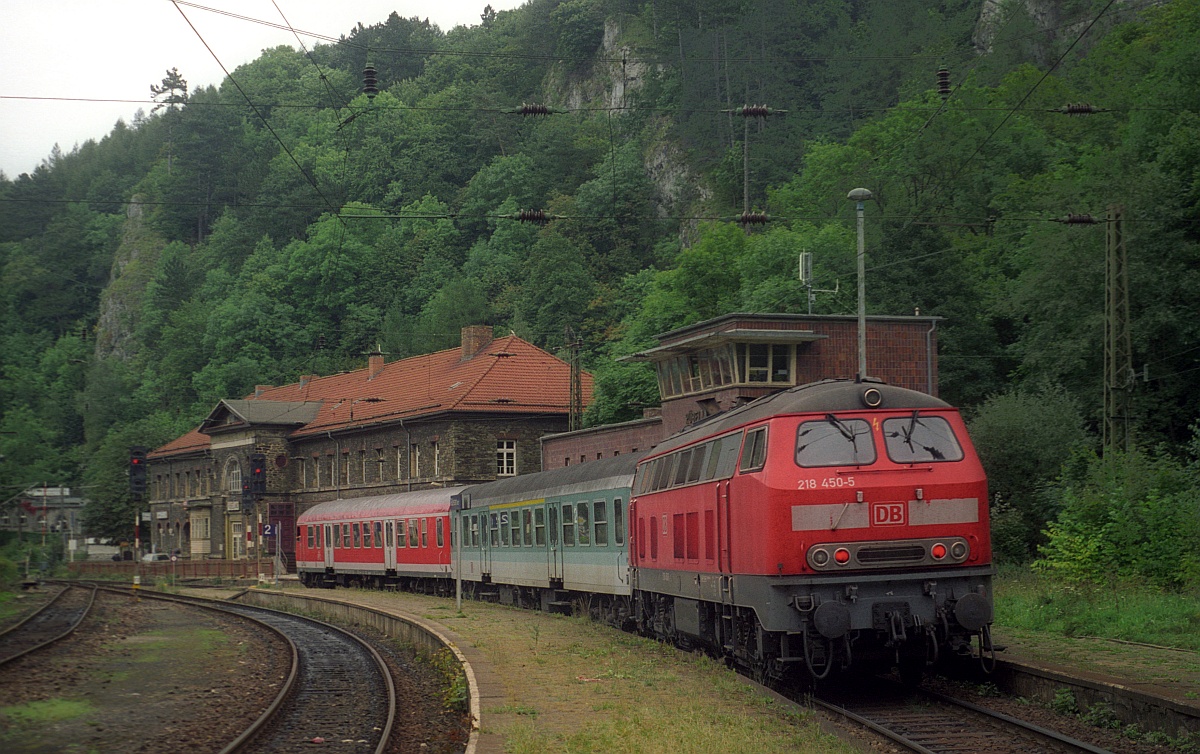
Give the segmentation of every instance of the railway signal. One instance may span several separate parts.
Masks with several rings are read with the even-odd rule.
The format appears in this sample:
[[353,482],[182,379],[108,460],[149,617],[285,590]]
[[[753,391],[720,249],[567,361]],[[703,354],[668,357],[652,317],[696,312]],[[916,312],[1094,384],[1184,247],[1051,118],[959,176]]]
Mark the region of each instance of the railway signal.
[[265,454],[256,452],[250,455],[251,475],[251,492],[255,500],[262,498],[266,492],[266,458]]
[[145,496],[147,489],[147,469],[146,464],[147,448],[143,446],[133,446],[130,449],[129,470],[130,493],[136,499],[141,499]]

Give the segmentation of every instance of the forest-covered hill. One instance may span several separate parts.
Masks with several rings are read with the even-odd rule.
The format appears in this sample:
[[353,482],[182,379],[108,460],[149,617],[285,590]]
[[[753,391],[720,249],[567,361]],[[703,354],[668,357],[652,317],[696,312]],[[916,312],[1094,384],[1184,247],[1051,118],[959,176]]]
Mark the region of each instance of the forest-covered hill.
[[[868,311],[940,315],[942,396],[970,409],[1002,394],[1060,395],[1073,408],[1066,421],[1094,431],[1100,423],[1104,344],[1106,225],[1064,225],[1063,216],[1123,207],[1135,375],[1129,375],[1130,423],[1141,442],[1183,443],[1200,413],[1197,237],[1200,232],[1200,1],[1118,2],[1107,0],[533,0],[515,11],[483,13],[480,25],[445,31],[419,19],[365,20],[336,43],[266,50],[218,86],[188,90],[184,70],[147,83],[160,105],[69,153],[55,152],[32,174],[0,178],[1,484],[14,491],[32,482],[85,486],[100,508],[125,504],[124,461],[130,444],[156,445],[194,426],[218,400],[311,374],[360,367],[377,343],[392,359],[454,345],[463,324],[494,323],[553,351],[577,333],[600,388],[591,423],[628,419],[658,395],[645,368],[612,362],[665,330],[731,311],[808,311],[808,294],[795,275],[800,251],[815,254],[815,313],[854,312],[854,212],[846,191],[867,186],[878,199],[868,206]],[[747,230],[734,219],[746,208],[770,213],[771,222]],[[363,92],[366,66],[376,69],[378,95]],[[521,210],[545,211],[545,223],[518,220]],[[1092,114],[1066,114],[1068,103],[1088,103]],[[766,106],[768,116],[744,117],[744,105]]]

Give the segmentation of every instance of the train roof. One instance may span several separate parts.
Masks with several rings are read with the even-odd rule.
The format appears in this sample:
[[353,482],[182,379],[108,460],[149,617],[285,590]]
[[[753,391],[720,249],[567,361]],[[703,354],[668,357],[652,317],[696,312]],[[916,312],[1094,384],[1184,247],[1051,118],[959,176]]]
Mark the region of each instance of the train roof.
[[635,453],[616,456],[572,465],[557,469],[516,476],[467,488],[463,498],[469,498],[471,507],[491,505],[630,486],[637,463],[645,453]]
[[467,488],[459,487],[438,488],[375,496],[335,500],[321,503],[309,509],[300,516],[297,523],[301,524],[352,518],[394,518],[408,516],[448,513],[452,496]]
[[802,385],[767,395],[740,406],[705,419],[682,430],[664,441],[654,448],[654,455],[776,415],[837,412],[863,410],[890,410],[952,408],[950,404],[926,393],[890,385],[881,381],[868,379],[860,382],[851,380],[827,380]]

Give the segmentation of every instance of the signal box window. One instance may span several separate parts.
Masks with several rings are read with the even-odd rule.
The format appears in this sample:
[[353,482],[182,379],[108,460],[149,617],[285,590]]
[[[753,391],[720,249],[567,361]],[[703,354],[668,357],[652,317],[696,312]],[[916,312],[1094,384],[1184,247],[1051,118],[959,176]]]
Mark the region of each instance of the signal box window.
[[949,424],[944,418],[936,416],[921,416],[915,410],[910,417],[886,419],[882,424],[888,458],[897,463],[958,462],[963,459],[963,452]]
[[755,471],[764,468],[766,457],[767,427],[759,427],[748,432],[744,441],[739,471],[744,472]]
[[868,421],[860,419],[840,419],[830,414],[823,420],[802,422],[797,431],[795,460],[800,467],[845,466],[868,465],[876,461],[876,452]]

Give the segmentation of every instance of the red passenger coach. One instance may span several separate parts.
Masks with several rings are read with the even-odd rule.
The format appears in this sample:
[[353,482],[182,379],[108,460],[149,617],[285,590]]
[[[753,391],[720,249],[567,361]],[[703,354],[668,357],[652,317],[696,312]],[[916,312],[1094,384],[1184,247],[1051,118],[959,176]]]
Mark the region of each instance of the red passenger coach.
[[979,637],[981,657],[991,652],[991,557],[985,476],[956,409],[929,395],[876,382],[825,381],[770,395],[691,427],[663,443],[639,465],[632,495],[633,548],[639,626],[651,634],[724,653],[761,676],[782,677],[790,667],[805,666],[814,677],[824,678],[835,666],[897,664],[911,678],[942,655],[971,653],[971,638]]
[[451,497],[463,488],[442,488],[374,497],[330,501],[316,505],[300,516],[297,525],[296,555],[299,578],[305,586],[398,586],[416,591],[446,592],[451,584],[451,545],[449,511]]

